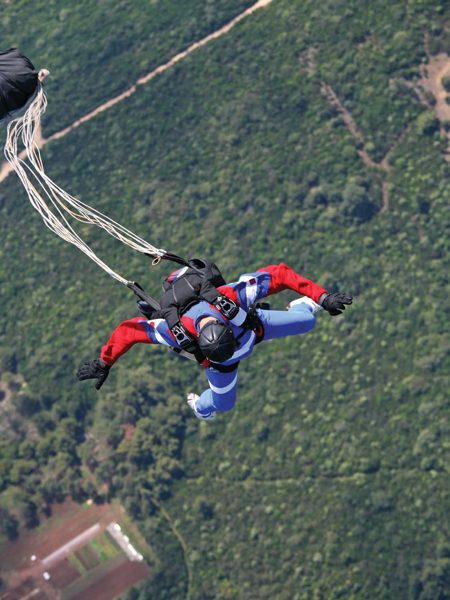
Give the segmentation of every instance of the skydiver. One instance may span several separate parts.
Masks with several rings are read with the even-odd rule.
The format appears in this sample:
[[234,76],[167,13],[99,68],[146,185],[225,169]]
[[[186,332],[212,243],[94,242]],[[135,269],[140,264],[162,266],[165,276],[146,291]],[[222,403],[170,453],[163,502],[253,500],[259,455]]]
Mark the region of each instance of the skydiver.
[[[214,304],[200,298],[185,311],[180,312],[180,327],[193,339],[197,349],[197,359],[204,368],[210,387],[199,396],[194,393],[188,393],[187,400],[196,417],[202,420],[215,420],[218,411],[229,411],[235,406],[239,362],[252,354],[255,344],[272,339],[306,333],[314,327],[316,313],[324,309],[332,315],[340,315],[347,305],[352,305],[352,296],[347,293],[330,293],[320,286],[294,272],[290,267],[282,263],[241,275],[238,282],[218,286],[216,290],[221,300],[229,301],[236,309],[234,317],[228,318]],[[147,315],[134,318],[123,322],[115,329],[106,345],[102,347],[100,357],[87,363],[78,370],[78,380],[97,379],[96,390],[100,389],[116,361],[136,343],[163,344],[183,354],[175,329],[169,327],[168,320]],[[261,308],[252,308],[257,301],[287,289],[304,295],[290,302],[286,311],[278,311]],[[186,267],[176,271],[166,280],[172,284],[185,278]]]

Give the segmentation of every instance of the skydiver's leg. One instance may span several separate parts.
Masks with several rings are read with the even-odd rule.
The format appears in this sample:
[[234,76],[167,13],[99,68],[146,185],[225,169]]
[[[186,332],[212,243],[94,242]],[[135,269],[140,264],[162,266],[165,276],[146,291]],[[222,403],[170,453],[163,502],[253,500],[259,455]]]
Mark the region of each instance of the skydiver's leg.
[[314,328],[315,322],[314,311],[313,307],[308,304],[301,303],[293,306],[287,311],[264,310],[258,309],[258,314],[262,321],[264,326],[264,341],[277,338],[302,334],[307,332]]
[[228,373],[221,373],[209,367],[205,372],[209,382],[210,388],[204,391],[196,403],[196,410],[201,414],[205,415],[216,410],[225,411],[231,410],[234,406],[236,399],[236,391],[238,370]]

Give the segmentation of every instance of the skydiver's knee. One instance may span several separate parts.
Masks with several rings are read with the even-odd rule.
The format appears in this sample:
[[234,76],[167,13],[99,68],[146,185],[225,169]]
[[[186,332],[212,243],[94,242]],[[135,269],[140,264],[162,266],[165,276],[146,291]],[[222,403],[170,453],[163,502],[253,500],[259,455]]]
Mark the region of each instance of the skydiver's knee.
[[224,412],[226,412],[231,410],[234,408],[235,402],[227,404],[222,403],[218,408],[217,406],[217,410]]
[[226,412],[230,410],[234,407],[236,400],[236,393],[231,394],[227,394],[226,396],[220,396],[219,394],[215,394],[213,400],[214,407],[218,410]]

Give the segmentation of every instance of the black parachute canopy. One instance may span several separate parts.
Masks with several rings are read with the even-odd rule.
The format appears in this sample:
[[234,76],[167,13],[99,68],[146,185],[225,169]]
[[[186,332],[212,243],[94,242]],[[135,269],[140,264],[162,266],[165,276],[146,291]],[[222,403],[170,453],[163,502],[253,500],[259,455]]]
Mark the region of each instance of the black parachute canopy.
[[16,48],[12,48],[8,50],[0,53],[0,121],[9,116],[12,112],[23,108],[36,92],[38,81],[38,74],[30,60],[26,57]]

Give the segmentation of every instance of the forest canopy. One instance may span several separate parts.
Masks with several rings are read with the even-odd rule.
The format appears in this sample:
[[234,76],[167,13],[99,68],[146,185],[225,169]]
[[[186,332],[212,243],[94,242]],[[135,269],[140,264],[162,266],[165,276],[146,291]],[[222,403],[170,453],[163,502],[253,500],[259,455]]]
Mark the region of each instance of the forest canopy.
[[[81,363],[96,356],[113,329],[123,319],[137,316],[133,296],[70,246],[45,229],[29,205],[18,181],[10,176],[0,183],[1,381],[0,523],[6,539],[46,518],[42,509],[69,496],[78,501],[119,499],[162,561],[152,577],[126,598],[189,598],[384,599],[450,598],[448,555],[450,496],[447,483],[448,468],[450,332],[446,317],[449,264],[448,123],[442,118],[429,81],[438,53],[448,53],[449,8],[431,1],[365,3],[358,0],[293,3],[275,0],[106,111],[41,150],[49,175],[65,189],[148,239],[170,243],[170,250],[214,259],[230,282],[242,273],[282,261],[326,288],[354,293],[354,307],[336,320],[320,314],[315,330],[301,339],[276,340],[260,348],[241,366],[237,407],[212,423],[200,423],[190,415],[184,394],[206,387],[202,371],[161,348],[137,347],[117,363],[101,392],[77,385],[75,373]],[[245,9],[250,3],[194,3],[187,29],[183,1],[168,9],[167,21],[156,20],[139,5],[101,5],[108,16],[100,32],[101,60],[93,59],[89,2],[78,8],[49,6],[49,20],[37,18],[44,8],[25,5],[20,28],[16,3],[5,6],[1,19],[5,43],[14,43],[54,76],[46,85],[49,107],[42,135],[49,136],[124,89],[141,76]],[[92,229],[85,229],[86,242],[156,295],[168,271]],[[272,303],[282,310],[292,297],[286,291]],[[115,48],[111,34],[119,20],[124,31]],[[61,43],[69,26],[75,44]],[[186,554],[162,510],[186,544]],[[204,14],[218,14],[205,29]],[[128,70],[131,55],[141,61]],[[98,80],[92,96],[85,91]],[[87,73],[83,82],[72,73]]]

